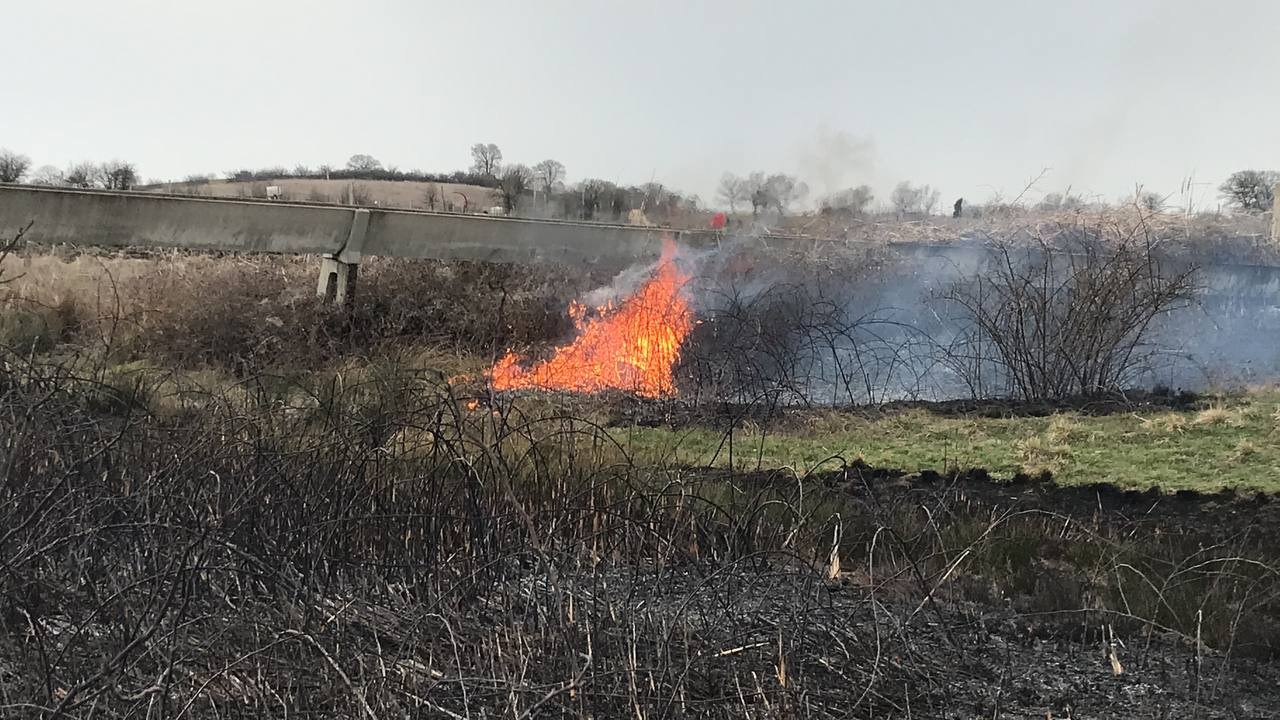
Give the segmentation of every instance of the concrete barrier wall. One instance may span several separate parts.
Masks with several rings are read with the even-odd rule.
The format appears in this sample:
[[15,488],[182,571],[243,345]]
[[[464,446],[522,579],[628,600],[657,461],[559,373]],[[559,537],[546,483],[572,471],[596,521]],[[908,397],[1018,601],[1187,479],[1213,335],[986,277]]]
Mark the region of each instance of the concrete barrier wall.
[[115,247],[124,246],[169,247],[267,253],[341,253],[350,239],[356,254],[395,257],[524,262],[557,262],[599,265],[622,265],[658,257],[664,233],[673,234],[682,244],[702,248],[720,241],[720,232],[666,231],[659,228],[563,221],[552,221],[364,208],[370,218],[365,233],[351,233],[356,209],[262,201],[162,196],[147,194],[0,185],[0,235],[34,221],[29,237],[33,242]]
[[453,259],[533,263],[538,262],[581,263],[596,265],[656,258],[661,251],[662,233],[656,229],[623,226],[541,221],[477,216],[372,210],[368,232],[361,251],[369,255],[395,257]]
[[295,254],[339,252],[347,240],[353,216],[353,210],[258,202],[223,202],[211,200],[174,198],[135,193],[113,193],[0,185],[0,236],[34,221],[28,237],[33,242],[77,244],[114,247],[125,246],[164,247]]

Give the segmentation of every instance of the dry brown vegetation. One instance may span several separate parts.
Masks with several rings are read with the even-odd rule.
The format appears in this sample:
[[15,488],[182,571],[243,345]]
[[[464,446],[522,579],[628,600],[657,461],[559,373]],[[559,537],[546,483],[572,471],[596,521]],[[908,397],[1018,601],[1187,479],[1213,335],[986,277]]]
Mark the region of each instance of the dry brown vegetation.
[[0,292],[0,343],[20,352],[48,351],[63,343],[105,349],[117,360],[150,359],[176,368],[223,367],[242,374],[286,368],[315,368],[348,354],[382,353],[397,345],[429,346],[439,352],[487,356],[510,347],[562,337],[570,327],[563,310],[569,298],[591,286],[592,277],[552,269],[541,272],[474,263],[374,260],[363,265],[355,303],[344,309],[324,305],[314,295],[315,259],[267,257],[216,257],[171,253],[143,257],[74,255],[66,258],[40,254],[9,258],[2,266],[11,281]]
[[840,217],[817,215],[786,218],[780,228],[820,237],[833,237],[876,244],[889,243],[946,244],[962,237],[974,240],[1030,240],[1061,234],[1062,228],[1095,228],[1114,237],[1130,237],[1139,232],[1150,237],[1164,254],[1175,257],[1193,257],[1198,263],[1230,262],[1280,263],[1280,246],[1272,240],[1269,215],[1159,212],[1132,206],[1087,208],[1074,211],[1049,211],[1017,206],[1011,206],[983,217],[954,219],[934,216],[908,221],[890,216]]

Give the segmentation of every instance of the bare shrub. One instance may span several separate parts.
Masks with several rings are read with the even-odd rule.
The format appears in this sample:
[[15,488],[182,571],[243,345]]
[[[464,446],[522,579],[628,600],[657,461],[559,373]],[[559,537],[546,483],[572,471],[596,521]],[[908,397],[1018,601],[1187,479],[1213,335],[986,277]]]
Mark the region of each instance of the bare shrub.
[[920,361],[927,361],[927,339],[896,323],[889,311],[875,307],[860,307],[844,287],[814,283],[803,285],[780,283],[748,295],[730,289],[712,299],[701,324],[696,327],[681,357],[681,373],[695,402],[716,399],[776,408],[785,405],[820,403],[845,404],[874,404],[911,395],[924,371]]
[[976,397],[1003,390],[1025,399],[1049,399],[1127,390],[1139,372],[1149,368],[1159,350],[1148,343],[1153,324],[1161,315],[1190,305],[1197,291],[1195,267],[1164,262],[1141,227],[1123,231],[1078,227],[1050,234],[1032,233],[1029,240],[994,242],[991,248],[994,256],[983,272],[962,279],[940,294],[963,328],[946,349],[944,359],[964,380]]
[[4,263],[10,255],[22,247],[25,235],[30,229],[34,223],[29,221],[27,224],[16,229],[11,236],[4,239],[0,239],[0,285],[12,282],[14,278],[5,278],[5,272]]
[[[893,308],[882,307],[882,282],[895,273],[889,266],[899,261],[878,250],[825,250],[816,256],[797,252],[725,253],[716,266],[694,282],[700,321],[682,351],[680,371],[691,397],[778,406],[809,403],[860,404],[915,396],[931,358],[927,337],[895,319]],[[743,282],[738,274],[758,265],[768,269],[764,274]]]

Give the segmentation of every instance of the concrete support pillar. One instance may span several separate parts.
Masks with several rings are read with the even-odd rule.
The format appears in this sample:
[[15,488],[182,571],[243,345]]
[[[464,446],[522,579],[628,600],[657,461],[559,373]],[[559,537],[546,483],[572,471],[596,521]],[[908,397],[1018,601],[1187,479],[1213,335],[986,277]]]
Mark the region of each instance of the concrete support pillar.
[[1274,189],[1274,197],[1272,217],[1272,232],[1271,237],[1273,242],[1280,243],[1280,183],[1277,183]]
[[343,262],[333,255],[322,255],[320,274],[317,289],[317,296],[321,298],[327,303],[346,305],[353,299],[356,286],[359,265]]
[[354,297],[359,266],[362,258],[362,248],[369,224],[370,214],[368,210],[359,209],[354,211],[348,238],[342,249],[338,253],[322,255],[320,274],[317,286],[317,295],[326,302],[342,305],[349,304]]

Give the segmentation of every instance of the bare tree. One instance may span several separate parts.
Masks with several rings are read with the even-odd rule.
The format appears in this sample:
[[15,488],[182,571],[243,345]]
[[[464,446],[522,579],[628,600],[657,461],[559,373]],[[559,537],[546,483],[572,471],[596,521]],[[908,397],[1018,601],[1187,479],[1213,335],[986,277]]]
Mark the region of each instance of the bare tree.
[[905,215],[912,211],[918,201],[918,194],[915,188],[907,181],[901,181],[893,190],[890,197],[890,201],[895,211],[899,215]]
[[1233,173],[1218,189],[1230,205],[1247,213],[1261,213],[1271,209],[1275,201],[1275,185],[1280,182],[1280,172],[1270,171],[1244,170]]
[[32,163],[29,157],[7,149],[0,149],[0,182],[11,183],[20,183]]
[[918,214],[927,215],[932,214],[940,197],[940,192],[927,185],[915,186],[906,180],[894,187],[890,200],[896,212],[901,216]]
[[360,172],[368,172],[382,169],[382,163],[370,155],[364,154],[357,154],[350,157],[347,163],[347,169]]
[[785,214],[793,203],[801,201],[808,193],[808,186],[793,176],[781,173],[776,173],[769,176],[765,182],[765,187],[771,205],[776,209],[779,214]]
[[553,159],[547,159],[536,164],[533,168],[538,187],[544,194],[549,195],[562,183],[565,177],[565,165]]
[[753,215],[758,215],[761,209],[774,209],[780,214],[784,214],[792,204],[804,198],[808,192],[808,186],[793,176],[782,173],[775,173],[767,176],[761,172],[753,172],[745,179],[745,191],[752,205]]
[[587,179],[578,184],[577,191],[580,198],[582,219],[589,220],[593,219],[603,199],[614,192],[616,188],[613,183],[599,179]]
[[766,176],[761,172],[756,171],[749,174],[744,182],[745,186],[744,190],[752,206],[753,217],[758,216],[761,209],[767,209],[771,203],[766,183]]
[[729,207],[731,213],[736,213],[738,203],[750,201],[751,192],[745,179],[737,177],[731,173],[725,173],[720,180],[717,190],[717,200]]
[[99,180],[105,189],[120,190],[128,190],[138,183],[138,176],[135,166],[130,163],[118,160],[112,160],[102,164],[99,170]]
[[100,169],[96,164],[89,162],[82,162],[71,166],[65,174],[65,182],[68,186],[78,188],[92,188],[97,185],[100,177]]
[[863,214],[874,199],[874,194],[871,188],[865,184],[857,187],[843,190],[833,193],[822,200],[821,209],[825,212],[838,212],[857,216]]
[[642,195],[641,204],[641,210],[650,211],[669,204],[674,194],[666,188],[662,183],[654,182],[648,182],[640,187]]
[[59,186],[65,184],[65,177],[62,171],[51,165],[45,165],[37,169],[31,176],[30,183],[34,185],[51,186]]
[[932,215],[940,198],[940,191],[932,188],[928,185],[923,185],[921,191],[920,208],[924,215]]
[[477,143],[470,148],[473,160],[473,171],[487,177],[496,177],[502,163],[502,152],[495,143]]
[[503,171],[499,181],[498,189],[501,196],[504,208],[509,212],[514,211],[520,197],[528,190],[534,179],[534,172],[526,166],[521,164],[514,164],[506,167]]

